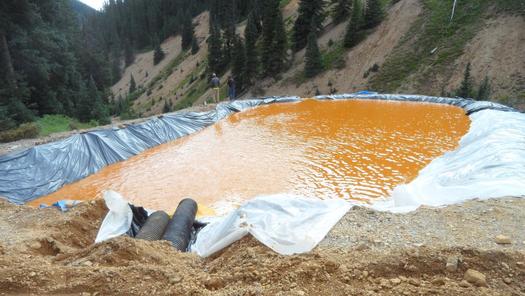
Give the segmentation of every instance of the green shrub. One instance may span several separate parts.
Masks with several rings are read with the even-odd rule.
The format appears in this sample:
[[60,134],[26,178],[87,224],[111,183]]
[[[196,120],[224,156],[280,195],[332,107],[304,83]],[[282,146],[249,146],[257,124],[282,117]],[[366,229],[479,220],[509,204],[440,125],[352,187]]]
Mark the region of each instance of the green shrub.
[[17,128],[5,131],[0,133],[0,142],[4,143],[9,142],[16,141],[22,139],[30,138],[34,138],[38,136],[40,131],[39,125],[33,122],[27,123],[22,124]]

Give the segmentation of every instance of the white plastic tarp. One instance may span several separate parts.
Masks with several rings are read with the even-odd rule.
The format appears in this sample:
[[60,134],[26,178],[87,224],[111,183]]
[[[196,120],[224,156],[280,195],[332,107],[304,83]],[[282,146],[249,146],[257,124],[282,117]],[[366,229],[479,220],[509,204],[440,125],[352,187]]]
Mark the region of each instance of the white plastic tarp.
[[248,234],[252,235],[259,241],[273,250],[280,254],[287,255],[311,251],[326,235],[330,230],[346,213],[353,205],[341,199],[323,200],[303,198],[296,196],[282,194],[277,195],[257,197],[247,202],[224,218],[210,224],[200,231],[195,244],[191,247],[192,251],[203,257],[212,255]]
[[112,191],[107,191],[103,194],[106,205],[109,210],[100,227],[94,243],[98,243],[125,234],[129,229],[133,218],[133,214],[128,203],[119,193]]
[[475,198],[484,199],[511,196],[525,196],[525,114],[516,112],[508,112],[493,110],[484,110],[470,115],[471,126],[468,132],[461,140],[457,149],[433,160],[430,164],[420,171],[418,177],[408,184],[399,186],[394,189],[390,198],[384,202],[376,202],[373,207],[377,209],[395,212],[407,212],[417,209],[420,205],[441,206],[458,203]]

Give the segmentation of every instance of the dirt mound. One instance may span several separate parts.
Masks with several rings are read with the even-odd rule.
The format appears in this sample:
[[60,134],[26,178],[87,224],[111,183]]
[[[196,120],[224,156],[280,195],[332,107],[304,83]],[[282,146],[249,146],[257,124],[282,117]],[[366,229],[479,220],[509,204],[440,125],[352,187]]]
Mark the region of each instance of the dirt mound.
[[[421,209],[409,215],[382,213],[360,208],[352,209],[327,237],[319,247],[307,254],[288,256],[278,255],[249,236],[210,258],[202,259],[193,254],[177,252],[166,241],[151,242],[122,237],[98,244],[92,244],[100,224],[107,210],[101,200],[80,205],[65,214],[53,209],[39,210],[0,201],[0,234],[4,238],[0,244],[0,293],[69,294],[73,293],[142,295],[147,294],[188,295],[410,295],[418,294],[455,295],[523,295],[525,291],[525,249],[521,240],[523,198],[498,201],[472,202],[443,209]],[[401,244],[394,227],[401,225],[416,238],[435,235],[430,228],[439,229],[441,244]],[[474,236],[465,235],[465,240],[461,240],[447,232],[440,232],[438,225],[448,220],[460,233],[472,232],[470,221],[461,229],[461,219],[468,221],[476,218],[482,221]],[[512,245],[497,245],[492,236],[482,235],[484,229],[490,233],[499,229],[514,234]],[[384,233],[350,223],[370,224],[374,228],[385,228]],[[493,220],[494,229],[487,229],[484,220]],[[469,283],[463,279],[470,268],[481,273],[470,272]],[[402,219],[412,222],[403,225]]]

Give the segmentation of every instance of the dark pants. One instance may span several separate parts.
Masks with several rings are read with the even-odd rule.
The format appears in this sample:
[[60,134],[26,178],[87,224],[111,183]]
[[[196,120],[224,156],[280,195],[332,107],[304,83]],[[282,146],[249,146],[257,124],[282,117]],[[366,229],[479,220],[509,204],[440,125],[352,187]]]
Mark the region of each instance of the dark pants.
[[235,87],[230,87],[229,90],[229,99],[231,100],[235,100],[236,96],[236,92]]

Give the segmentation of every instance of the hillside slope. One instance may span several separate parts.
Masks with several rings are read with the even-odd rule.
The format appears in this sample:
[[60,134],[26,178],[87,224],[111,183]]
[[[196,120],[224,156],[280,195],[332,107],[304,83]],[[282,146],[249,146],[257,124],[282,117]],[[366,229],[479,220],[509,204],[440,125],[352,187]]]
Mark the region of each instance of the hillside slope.
[[[492,98],[520,107],[525,99],[525,13],[503,10],[497,5],[481,0],[476,4],[467,4],[458,11],[456,23],[448,24],[450,6],[444,2],[429,0],[401,0],[387,8],[385,20],[368,34],[367,38],[350,50],[341,47],[346,28],[346,23],[335,25],[328,19],[318,41],[325,60],[325,71],[312,79],[304,79],[304,50],[289,56],[291,66],[282,74],[258,81],[256,85],[243,94],[244,98],[255,96],[286,95],[313,96],[316,92],[327,93],[332,89],[339,93],[352,92],[367,89],[385,92],[409,93],[431,95],[452,95],[461,82],[466,64],[472,63],[472,75],[477,85],[487,74],[492,86]],[[126,69],[122,79],[112,89],[115,96],[127,94],[131,73],[141,88],[133,107],[141,116],[162,113],[165,103],[175,110],[210,101],[211,93],[208,87],[208,74],[206,70],[208,23],[209,14],[205,12],[194,19],[195,30],[201,49],[196,55],[181,53],[179,36],[168,39],[161,45],[167,56],[157,67],[152,64],[153,52],[146,52],[138,55],[135,63]],[[299,0],[291,0],[283,8],[283,17],[287,26],[287,30],[291,30],[297,14]],[[240,22],[237,29],[238,33],[243,33],[245,24]],[[446,27],[446,34],[431,35]],[[225,96],[225,85],[221,93]],[[433,26],[439,29],[433,31]]]
[[[361,43],[351,50],[342,53],[345,60],[345,68],[329,70],[312,79],[306,80],[300,84],[296,82],[304,67],[304,50],[295,54],[293,66],[287,72],[282,75],[283,79],[276,82],[269,80],[264,81],[262,87],[265,91],[265,95],[279,95],[286,94],[304,96],[313,96],[317,88],[322,93],[329,93],[328,82],[331,82],[333,87],[340,93],[362,90],[367,88],[368,80],[362,75],[375,64],[381,64],[408,30],[421,13],[422,9],[419,0],[402,0],[388,10],[388,15],[381,25]],[[347,23],[343,23],[332,28],[319,37],[319,47],[326,52],[330,50],[329,41],[340,42],[344,37]]]

